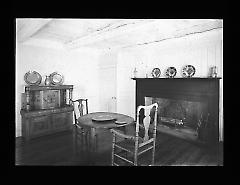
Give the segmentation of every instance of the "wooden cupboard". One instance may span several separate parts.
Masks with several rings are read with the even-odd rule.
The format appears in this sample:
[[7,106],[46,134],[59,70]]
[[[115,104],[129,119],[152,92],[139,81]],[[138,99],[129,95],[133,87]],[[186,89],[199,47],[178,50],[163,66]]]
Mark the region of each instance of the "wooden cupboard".
[[27,140],[37,137],[58,132],[68,130],[72,128],[73,120],[73,107],[70,102],[72,95],[73,85],[62,85],[58,86],[25,86],[25,97],[23,103],[22,108],[20,112],[22,117],[22,136]]

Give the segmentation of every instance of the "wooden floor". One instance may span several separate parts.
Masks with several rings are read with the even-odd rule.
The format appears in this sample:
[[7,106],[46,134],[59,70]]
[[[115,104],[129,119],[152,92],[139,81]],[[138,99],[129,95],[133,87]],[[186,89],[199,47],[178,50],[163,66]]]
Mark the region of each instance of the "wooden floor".
[[[45,165],[52,166],[50,165],[65,166],[84,166],[88,165],[99,166],[97,165],[108,166],[111,164],[111,148],[112,136],[108,129],[99,134],[98,147],[99,149],[97,154],[91,155],[88,153],[78,153],[74,144],[73,133],[70,131],[63,132],[52,135],[36,138],[26,142],[20,138],[16,138],[15,163],[17,165]],[[155,160],[155,165],[160,166],[184,166],[188,165],[195,166],[223,166],[223,149],[222,145],[215,147],[205,147],[168,135],[160,133],[157,133],[157,140]],[[81,145],[76,148],[81,148]]]

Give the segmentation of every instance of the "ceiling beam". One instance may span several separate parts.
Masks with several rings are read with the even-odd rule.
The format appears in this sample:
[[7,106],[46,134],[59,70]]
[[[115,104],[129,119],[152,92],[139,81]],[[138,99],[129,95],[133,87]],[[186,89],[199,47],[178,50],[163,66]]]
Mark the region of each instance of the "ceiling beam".
[[[16,23],[17,23],[17,32],[16,37],[17,35],[17,41],[19,42],[23,42],[43,28],[45,25],[49,23],[52,19],[29,19],[25,18],[27,19],[17,19]],[[20,26],[18,26],[19,23]]]
[[172,39],[183,37],[190,35],[192,35],[207,32],[212,30],[221,29],[223,28],[222,21],[220,20],[216,20],[218,21],[208,22],[210,23],[205,23],[197,25],[193,25],[187,28],[176,30],[173,32],[169,32],[168,34],[160,35],[159,34],[159,38],[154,40],[142,41],[144,42],[133,44],[135,45],[127,45],[121,48],[127,48],[131,47],[145,45],[160,42],[167,40]]
[[95,32],[81,38],[72,41],[66,44],[65,46],[69,49],[77,48],[86,45],[100,41],[103,41],[111,38],[120,36],[121,35],[125,35],[133,31],[139,30],[140,31],[147,32],[148,28],[152,26],[159,29],[159,33],[157,37],[159,37],[152,40],[143,40],[138,43],[132,44],[134,45],[129,45],[121,46],[121,48],[125,48],[144,45],[159,42],[170,39],[182,37],[186,36],[190,34],[194,34],[209,31],[213,29],[223,28],[222,21],[223,20],[206,20],[208,21],[203,20],[201,23],[197,24],[191,23],[186,27],[181,27],[181,22],[179,23],[180,27],[179,27],[178,31],[177,28],[173,29],[175,27],[167,27],[165,26],[168,21],[169,20],[159,20],[153,19],[155,20],[149,20],[145,22],[144,21],[140,22],[137,22],[137,20],[132,20],[132,22],[123,23],[116,26],[116,24],[113,24],[105,29],[101,29],[101,31],[95,31]]
[[119,36],[119,35],[126,34],[132,31],[148,25],[149,27],[149,24],[153,24],[156,20],[146,20],[142,21],[136,20],[127,20],[127,22],[123,22],[120,24],[112,24],[102,29],[98,29],[98,30],[85,36],[78,39],[76,39],[67,43],[65,43],[67,48],[71,49],[75,48],[89,44],[100,41],[104,41],[104,40]]

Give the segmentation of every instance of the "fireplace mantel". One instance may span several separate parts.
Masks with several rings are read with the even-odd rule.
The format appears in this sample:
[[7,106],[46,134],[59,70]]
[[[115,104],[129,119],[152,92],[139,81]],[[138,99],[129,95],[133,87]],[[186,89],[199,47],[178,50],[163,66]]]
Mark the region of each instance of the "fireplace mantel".
[[189,99],[198,101],[204,99],[208,98],[212,96],[218,96],[219,94],[219,80],[222,78],[133,78],[131,79],[136,80],[136,89],[137,97],[136,95],[137,101],[136,102],[140,101],[142,103],[141,99],[138,99],[139,96],[138,93],[142,94],[143,92],[145,96],[151,95],[150,96],[158,95],[156,96],[161,95],[161,97],[173,98],[178,99],[180,98],[189,100]]
[[[208,131],[211,139],[207,139],[206,142],[210,142],[218,140],[219,134],[218,130],[219,126],[219,82],[221,78],[201,78],[194,77],[190,78],[131,78],[136,81],[136,108],[140,105],[145,105],[145,97],[152,97],[167,98],[179,100],[196,101],[200,102],[204,102],[207,104],[206,111],[210,116],[209,123],[211,126],[211,130]],[[212,139],[211,136],[216,135]]]

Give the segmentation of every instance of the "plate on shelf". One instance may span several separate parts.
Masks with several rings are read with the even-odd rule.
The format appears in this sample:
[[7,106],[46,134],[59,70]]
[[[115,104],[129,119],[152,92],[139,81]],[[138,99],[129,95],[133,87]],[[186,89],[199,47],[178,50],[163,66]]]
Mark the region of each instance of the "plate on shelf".
[[29,85],[39,85],[41,82],[42,78],[40,74],[38,72],[34,71],[31,71],[27,72],[24,76],[24,81]]
[[153,78],[159,78],[161,74],[161,70],[159,68],[155,68],[151,71],[153,72],[151,73]]
[[104,122],[105,121],[109,121],[116,120],[116,118],[115,118],[110,115],[98,115],[100,116],[96,116],[92,118],[93,121]]
[[166,76],[169,78],[174,78],[172,77],[176,76],[177,71],[175,67],[168,67],[168,69],[166,71]]
[[183,77],[192,77],[195,73],[196,71],[194,66],[190,65],[187,65],[183,68],[182,73]]
[[63,76],[60,74],[56,72],[52,72],[54,73],[50,74],[50,78],[51,84],[56,85],[62,85],[63,81]]

